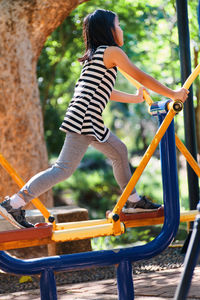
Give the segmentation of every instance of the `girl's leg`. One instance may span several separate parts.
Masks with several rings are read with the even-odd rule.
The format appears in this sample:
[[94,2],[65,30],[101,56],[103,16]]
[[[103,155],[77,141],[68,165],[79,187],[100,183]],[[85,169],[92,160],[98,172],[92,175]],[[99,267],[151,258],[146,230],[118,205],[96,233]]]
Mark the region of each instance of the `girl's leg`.
[[92,139],[91,137],[86,136],[70,132],[69,132],[66,137],[63,147],[57,160],[55,164],[50,168],[32,177],[18,193],[17,195],[21,197],[27,203],[33,199],[39,196],[51,188],[58,183],[65,180],[71,176],[78,166],[86,151]]
[[88,136],[85,136],[74,133],[68,133],[64,143],[63,147],[56,163],[50,168],[44,171],[39,173],[30,179],[21,190],[10,198],[8,196],[0,205],[0,214],[15,226],[19,228],[32,227],[33,225],[26,220],[25,215],[25,211],[21,209],[23,206],[34,198],[37,197],[48,190],[57,183],[66,179],[74,172],[81,160],[93,138]]
[[[101,143],[97,141],[94,141],[90,144],[101,152],[112,161],[113,170],[114,176],[122,191],[124,190],[130,179],[132,175],[131,172],[128,160],[128,153],[127,148],[123,142],[117,137],[112,133],[110,133],[110,135],[107,141],[103,143]],[[135,188],[132,193],[136,192]]]
[[[107,156],[112,162],[113,168],[113,172],[116,180],[122,190],[123,191],[128,183],[132,175],[130,170],[130,166],[129,166],[127,149],[124,143],[121,142],[114,134],[110,133],[108,140],[104,143],[99,143],[98,141],[94,141],[90,144]],[[135,188],[134,188],[125,205],[122,211],[125,213],[132,213],[140,211],[147,211],[159,209],[160,205],[153,203],[144,196],[140,197],[137,193]]]

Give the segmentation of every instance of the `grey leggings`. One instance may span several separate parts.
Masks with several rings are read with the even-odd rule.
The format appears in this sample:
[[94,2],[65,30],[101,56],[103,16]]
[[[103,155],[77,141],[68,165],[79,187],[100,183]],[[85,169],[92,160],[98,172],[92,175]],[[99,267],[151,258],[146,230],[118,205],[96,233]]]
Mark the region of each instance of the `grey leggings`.
[[[51,188],[56,184],[66,179],[71,176],[78,166],[84,155],[89,145],[93,146],[95,148],[101,152],[106,156],[112,161],[113,170],[115,178],[121,189],[124,190],[131,177],[131,173],[128,161],[127,148],[114,134],[110,133],[110,135],[106,142],[102,143],[98,142],[94,137],[90,136],[77,134],[76,133],[68,132],[63,147],[59,156],[56,163],[50,168],[33,176],[18,193],[19,196],[24,199],[27,203],[33,199],[39,196]],[[133,192],[134,194],[135,190],[134,188]]]

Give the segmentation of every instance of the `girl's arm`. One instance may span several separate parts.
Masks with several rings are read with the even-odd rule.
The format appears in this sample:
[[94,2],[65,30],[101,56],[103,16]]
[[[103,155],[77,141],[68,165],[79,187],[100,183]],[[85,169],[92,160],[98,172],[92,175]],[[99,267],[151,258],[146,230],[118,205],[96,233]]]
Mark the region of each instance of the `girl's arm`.
[[140,103],[144,101],[143,95],[143,91],[145,90],[147,90],[142,87],[137,91],[137,94],[130,94],[113,89],[112,94],[111,92],[110,100],[123,103]]
[[129,59],[127,55],[125,54],[123,50],[118,47],[111,46],[106,49],[104,55],[104,62],[106,67],[109,68],[116,66],[117,66],[123,70],[129,75],[142,84],[142,85],[155,92],[171,99],[176,100],[178,99],[183,101],[184,103],[187,98],[187,93],[188,95],[189,91],[183,88],[180,89],[175,91],[169,88],[162,84],[158,81],[135,66]]

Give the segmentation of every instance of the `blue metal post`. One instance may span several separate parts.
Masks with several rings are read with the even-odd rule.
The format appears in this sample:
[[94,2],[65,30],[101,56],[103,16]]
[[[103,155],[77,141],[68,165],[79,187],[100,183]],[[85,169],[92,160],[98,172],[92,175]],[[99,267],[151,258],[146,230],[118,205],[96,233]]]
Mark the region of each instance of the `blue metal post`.
[[54,273],[52,270],[47,268],[41,273],[40,282],[40,288],[41,300],[57,300],[57,296],[56,283]]
[[[191,65],[190,42],[189,22],[188,15],[188,2],[190,1],[184,0],[176,0],[177,14],[177,20],[179,43],[180,56],[181,70],[181,80],[183,84],[191,73]],[[185,140],[186,146],[196,161],[197,159],[197,151],[196,136],[195,115],[193,101],[193,90],[191,85],[190,92],[188,96],[188,100],[184,104],[184,120],[185,136]],[[187,162],[188,184],[189,194],[190,210],[195,209],[198,203],[199,197],[199,184],[197,175]],[[185,246],[187,247],[187,243]]]
[[121,261],[117,268],[117,274],[118,292],[118,299],[121,300],[133,300],[134,298],[134,292],[132,276],[132,265],[130,261],[126,260],[125,261]]
[[[174,120],[173,120],[167,130],[160,143],[160,150],[161,168],[162,172],[163,192],[163,198],[165,206],[165,214],[169,214],[168,210],[172,211],[174,208],[178,217],[176,220],[177,224],[176,225],[177,231],[179,224],[180,216],[179,195],[178,176],[177,171],[176,150],[175,135],[174,124]],[[158,117],[160,126],[163,121],[165,117],[165,114],[159,114]],[[173,202],[174,195],[177,195],[177,201]],[[170,226],[170,219],[168,226]]]

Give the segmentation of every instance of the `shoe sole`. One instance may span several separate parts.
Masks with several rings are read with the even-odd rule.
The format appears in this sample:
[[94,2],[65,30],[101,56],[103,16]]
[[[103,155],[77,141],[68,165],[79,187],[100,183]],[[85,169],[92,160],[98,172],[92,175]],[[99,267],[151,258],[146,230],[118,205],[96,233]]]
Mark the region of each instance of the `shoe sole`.
[[0,207],[0,213],[2,216],[4,218],[10,223],[14,226],[19,229],[25,228],[25,227],[21,225],[13,218],[11,214],[8,213],[6,209],[4,209],[1,205]]
[[148,209],[136,208],[131,210],[129,209],[125,210],[127,209],[122,210],[122,213],[128,214],[132,214],[142,212],[147,212],[156,211],[161,207],[153,209]]

